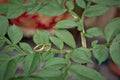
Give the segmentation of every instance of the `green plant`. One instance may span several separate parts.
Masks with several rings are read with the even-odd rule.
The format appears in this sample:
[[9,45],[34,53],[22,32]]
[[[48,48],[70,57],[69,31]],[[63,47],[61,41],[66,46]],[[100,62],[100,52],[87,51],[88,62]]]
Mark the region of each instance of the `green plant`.
[[[85,64],[90,63],[88,62],[93,63],[92,58],[91,60],[92,54],[98,61],[99,65],[108,58],[110,52],[110,56],[115,63],[120,66],[120,62],[119,64],[120,58],[120,26],[120,18],[116,18],[111,20],[108,24],[103,30],[97,27],[90,28],[86,30],[85,31],[84,21],[85,17],[95,17],[103,14],[108,10],[110,6],[120,6],[120,1],[112,0],[76,0],[74,3],[70,0],[52,0],[48,1],[44,0],[41,0],[41,2],[37,2],[34,0],[30,0],[26,3],[23,2],[23,0],[10,0],[9,4],[0,4],[0,13],[3,13],[7,16],[4,16],[0,15],[0,46],[1,46],[6,43],[5,49],[9,52],[15,50],[19,53],[15,55],[10,57],[8,54],[1,53],[0,56],[0,80],[67,80],[71,73],[74,75],[77,80],[105,80],[105,78],[99,73],[95,70],[87,67]],[[9,24],[8,19],[11,19],[17,17],[21,14],[26,10],[31,13],[39,12],[40,13],[49,16],[56,16],[65,13],[66,11],[74,17],[73,19],[67,20],[63,20],[59,22],[54,26],[55,30],[54,35],[51,35],[48,31],[44,30],[37,30],[33,36],[33,40],[36,45],[33,50],[31,47],[28,43],[24,42],[21,42],[22,37],[23,39],[23,34],[21,29],[15,25],[9,28]],[[77,27],[77,29],[80,33],[81,41],[82,45],[81,47],[77,47],[74,39],[72,35],[67,29],[71,28],[75,28],[73,27]],[[97,37],[99,36],[103,36],[106,41],[106,43],[102,44],[98,44],[98,40],[94,40],[91,44],[91,48],[87,47],[86,37],[89,38]],[[23,68],[22,68],[24,72],[22,75],[16,77],[14,76],[17,69],[17,64],[21,62],[23,62]],[[55,57],[56,53],[61,54],[65,54],[65,56],[63,57]],[[65,44],[72,48],[69,49],[63,49]],[[79,11],[82,11],[82,15],[80,17],[78,14]],[[56,46],[58,48],[54,48],[53,49],[52,44]],[[96,3],[95,5],[91,5],[92,2]],[[39,68],[40,68],[39,72],[35,71]],[[78,11],[74,11],[73,9],[78,9]],[[4,36],[8,34],[8,37]],[[74,65],[71,63],[74,62]],[[62,5],[64,4],[65,6]]]

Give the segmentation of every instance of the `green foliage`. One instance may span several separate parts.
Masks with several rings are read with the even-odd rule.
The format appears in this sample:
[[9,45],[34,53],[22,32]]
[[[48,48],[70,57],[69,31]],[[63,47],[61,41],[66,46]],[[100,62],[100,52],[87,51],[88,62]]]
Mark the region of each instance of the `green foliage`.
[[[86,17],[94,17],[102,15],[107,12],[111,5],[112,6],[119,6],[120,3],[119,0],[75,0],[77,1],[73,2],[70,0],[41,0],[41,2],[37,2],[36,0],[29,0],[26,3],[22,0],[9,0],[9,3],[5,4],[0,4],[0,48],[4,46],[4,51],[0,52],[0,80],[68,80],[68,77],[72,76],[70,74],[74,75],[75,79],[80,80],[106,80],[101,75],[101,74],[96,71],[85,66],[88,63],[94,63],[91,58],[93,57],[94,58],[98,60],[99,65],[107,59],[109,55],[112,60],[119,66],[120,66],[120,27],[120,18],[116,18],[111,20],[103,30],[97,27],[94,27],[86,29],[84,24],[85,22]],[[12,19],[16,18],[25,12],[26,11],[30,14],[38,13],[42,14],[46,16],[54,16],[55,18],[59,15],[65,14],[66,12],[74,18],[70,19],[65,19],[58,22],[57,23],[52,29],[53,33],[50,32],[46,30],[36,30],[36,31],[33,37],[34,46],[31,47],[31,45],[25,42],[21,41],[23,37],[23,33],[21,29],[16,25],[13,25],[9,26],[9,20]],[[70,29],[75,28],[75,26],[80,33],[80,37],[81,39],[79,43],[83,44],[81,45],[76,45],[77,42],[75,41],[73,35],[67,30]],[[86,41],[87,38],[94,39],[94,37],[97,37],[102,36],[107,41],[101,44],[97,38],[91,42],[91,46],[87,47],[88,43]],[[17,78],[16,75],[16,70],[19,69],[17,66],[20,62],[23,66],[22,65],[23,74],[17,75]],[[16,51],[13,56],[8,56],[15,51]],[[92,1],[93,2],[98,4],[93,4],[91,5]],[[66,44],[68,48],[66,50]],[[83,15],[78,15],[81,14]],[[5,54],[8,53],[10,54]]]
[[6,34],[9,23],[8,25],[8,19],[4,16],[0,16],[0,36],[4,36]]
[[52,36],[50,38],[51,42],[55,45],[60,49],[63,49],[64,45],[63,41],[56,37]]
[[68,61],[62,58],[52,58],[54,59],[50,59],[50,60],[46,62],[45,67],[46,68],[47,68],[60,69],[65,66],[68,62]]
[[87,7],[86,2],[85,0],[76,0],[76,4],[80,7],[82,8],[86,8]]
[[116,64],[120,66],[120,61],[119,63],[120,57],[120,42],[117,42],[113,43],[110,47],[110,55],[112,59]]
[[25,7],[24,7],[20,5],[19,5],[15,4],[17,5],[10,4],[8,7],[7,14],[7,18],[12,19],[10,18],[15,18],[19,16],[24,12],[25,12]]
[[[50,16],[57,16],[62,14],[67,11],[66,10],[61,4],[59,4],[56,0],[53,0],[46,2],[38,12],[45,15]],[[51,13],[52,13],[52,14],[51,15]]]
[[61,80],[62,74],[63,73],[59,70],[56,70],[52,69],[54,70],[50,69],[46,69],[44,70],[39,73],[38,72],[38,76],[42,78],[42,80],[47,80],[45,79],[50,80]]
[[72,35],[69,31],[65,30],[56,30],[55,33],[56,36],[68,45],[73,48],[76,48],[76,44],[74,39]]
[[13,60],[9,60],[11,61],[8,61],[0,65],[0,80],[7,80],[13,76],[14,76],[15,72],[16,72],[17,66],[16,62]]
[[74,65],[70,67],[70,71],[76,76],[78,80],[82,79],[83,80],[97,80],[97,79],[101,80],[105,80],[98,72],[92,69],[86,67],[82,65]]
[[101,5],[94,5],[92,6],[91,6],[85,10],[85,16],[90,17],[100,16],[101,15],[105,13],[109,10],[109,7]]
[[77,49],[76,49],[72,52],[71,59],[76,62],[79,63],[86,63],[91,62],[91,53],[88,49],[84,48],[79,48]]
[[39,31],[37,30],[34,35],[33,38],[34,42],[37,44],[42,44],[49,43],[49,32],[44,30]]
[[23,35],[22,30],[18,27],[14,25],[12,26],[10,26],[8,30],[8,35],[13,44],[16,44],[17,43],[22,39]]
[[94,27],[86,30],[86,34],[85,35],[90,38],[94,37],[101,36],[103,35],[103,31],[99,28],[98,27]]
[[90,0],[98,4],[102,5],[115,6],[120,6],[120,1],[118,0]]
[[68,11],[72,11],[74,9],[74,5],[72,1],[71,2],[70,0],[66,2],[66,5],[68,9]]
[[96,59],[98,60],[99,64],[100,64],[107,59],[108,55],[108,48],[107,50],[106,46],[102,45],[98,45],[94,46],[93,50],[93,54]]
[[63,20],[58,22],[55,26],[56,28],[61,29],[73,28],[77,26],[76,22],[72,19],[73,20]]
[[40,54],[38,53],[35,53],[31,54],[27,54],[24,61],[23,68],[23,69],[26,74],[30,74],[36,70],[39,66],[40,62]]
[[119,27],[120,23],[120,18],[115,18],[111,20],[105,28],[104,32],[105,34],[105,39],[106,39],[108,43],[119,33],[120,33],[120,25]]
[[28,43],[22,42],[18,44],[20,45],[20,47],[25,51],[31,53],[33,52],[31,47]]

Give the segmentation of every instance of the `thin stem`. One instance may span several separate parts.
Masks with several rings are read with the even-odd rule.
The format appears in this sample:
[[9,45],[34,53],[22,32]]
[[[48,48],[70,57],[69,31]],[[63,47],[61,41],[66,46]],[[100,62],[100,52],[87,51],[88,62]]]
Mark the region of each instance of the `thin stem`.
[[71,64],[70,58],[71,54],[69,53],[70,54],[66,54],[66,59],[68,62],[65,68],[64,69],[64,75],[63,76],[64,80],[67,80],[68,76],[68,70]]
[[85,34],[85,28],[84,24],[85,16],[85,10],[90,6],[91,2],[90,1],[87,5],[87,6],[84,11],[79,22],[80,22],[82,27],[82,31],[80,33],[81,37],[82,47],[88,48],[87,47],[87,46]]
[[26,54],[26,53],[22,50],[21,49],[18,45],[14,44],[12,44],[12,42],[8,39],[5,37],[2,38],[8,43],[6,44],[13,45],[17,51],[21,53]]
[[80,22],[82,27],[82,31],[80,33],[81,37],[82,47],[86,47],[85,48],[87,47],[86,39],[84,33],[85,35],[85,30],[84,26],[85,28],[84,23],[84,12],[83,12]]

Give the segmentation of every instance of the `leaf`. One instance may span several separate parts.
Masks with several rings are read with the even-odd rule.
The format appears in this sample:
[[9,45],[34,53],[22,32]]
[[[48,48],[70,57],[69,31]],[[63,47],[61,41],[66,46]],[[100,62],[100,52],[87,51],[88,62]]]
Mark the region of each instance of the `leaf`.
[[54,58],[55,53],[54,55],[54,53],[49,51],[50,52],[43,52],[42,56],[42,60],[47,61],[53,58]]
[[[36,5],[31,8],[28,8],[27,12],[30,14],[33,14],[37,12],[41,7],[41,5],[39,4],[34,4]],[[33,1],[34,0],[32,0],[32,1]]]
[[66,0],[57,0],[58,3],[62,5]]
[[34,35],[33,37],[33,41],[37,44],[42,44],[49,43],[49,37],[50,35],[48,31],[42,30],[39,31],[37,30]]
[[99,36],[103,35],[103,32],[100,28],[96,27],[92,27],[94,28],[87,29],[85,35],[90,38]]
[[96,3],[101,5],[114,6],[120,6],[120,1],[118,0],[90,0]]
[[108,50],[106,46],[102,45],[96,45],[93,49],[93,54],[95,58],[99,61],[99,65],[100,64],[108,58]]
[[23,65],[23,69],[26,74],[31,74],[33,72],[39,67],[40,63],[40,54],[36,53],[30,53],[32,54],[28,54],[25,58],[25,60]]
[[8,19],[4,16],[0,16],[0,36],[4,36],[6,33],[8,28],[9,22],[8,24]]
[[0,54],[0,62],[1,60],[5,60],[9,59],[9,56],[7,54]]
[[[8,4],[0,4],[0,14],[6,14],[8,8]],[[1,22],[1,21],[0,20],[0,22]]]
[[64,45],[63,40],[62,42],[59,38],[52,36],[51,35],[50,39],[52,43],[60,49],[63,49]]
[[11,44],[12,45],[6,45],[5,48],[5,52],[9,52],[9,53],[14,51],[15,50],[15,46]]
[[35,76],[17,76],[19,77],[15,77],[8,80],[44,80],[42,78]]
[[56,30],[55,33],[56,36],[68,45],[73,48],[76,48],[76,44],[74,39],[72,35],[69,31],[65,30]]
[[91,46],[94,47],[97,45],[98,41],[99,40],[94,40],[93,42],[92,40]]
[[76,62],[79,63],[84,63],[91,62],[91,53],[88,49],[84,48],[80,47],[82,48],[78,48],[73,51],[71,55],[71,59]]
[[68,1],[67,0],[66,5],[69,11],[72,11],[74,9],[74,5],[72,1]]
[[78,80],[97,80],[97,79],[101,80],[105,80],[106,79],[99,74],[101,73],[99,73],[93,69],[91,69],[81,65],[74,65],[70,67],[70,71],[76,76]]
[[46,2],[46,4],[42,6],[42,7],[38,12],[44,15],[49,16],[57,16],[62,14],[66,12],[66,9],[60,4],[55,0],[51,0],[51,1]]
[[11,61],[8,61],[4,63],[3,62],[0,66],[0,80],[9,80],[9,78],[13,77],[16,71],[17,67],[17,65],[15,61],[13,60],[9,60]]
[[77,26],[76,22],[72,19],[73,20],[63,20],[58,22],[55,26],[56,28],[60,29],[73,28]]
[[9,3],[16,4],[23,4],[23,0],[8,0]]
[[82,31],[83,30],[83,26],[80,24],[82,23],[76,22],[77,26],[77,30],[80,31]]
[[8,32],[9,33],[7,33],[9,37],[13,44],[15,44],[19,42],[22,38],[23,37],[23,33],[21,29],[18,27],[14,25],[10,27],[9,26]]
[[108,41],[106,42],[110,42],[120,31],[120,25],[119,27],[120,23],[120,18],[115,18],[111,20],[105,28],[104,32],[105,34],[105,39]]
[[20,47],[25,51],[32,53],[33,52],[31,47],[28,43],[22,42],[20,44],[19,42]]
[[[39,73],[38,74],[39,77],[43,78],[43,80],[45,79],[52,80],[54,79],[57,80],[60,79],[61,80],[62,72],[60,70],[56,70],[52,69],[54,70],[50,69],[46,69],[44,70],[43,70]],[[57,79],[54,78],[59,78]],[[52,77],[53,79],[51,79]]]
[[105,13],[109,10],[109,7],[101,5],[94,5],[92,6],[91,6],[85,10],[85,16],[90,17],[100,16],[101,15]]
[[5,42],[5,41],[1,36],[0,38],[0,46],[3,46]]
[[86,1],[84,0],[76,0],[76,4],[80,7],[82,8],[86,8]]
[[59,69],[66,65],[68,62],[68,61],[63,58],[54,58],[49,60],[48,60],[45,65],[45,69],[46,68]]
[[15,18],[19,16],[25,12],[25,7],[21,6],[23,5],[13,4],[15,5],[11,4],[10,4],[8,8],[6,16],[8,16],[6,17],[10,19]]
[[119,35],[118,33],[114,39],[113,39],[112,43],[116,42],[114,43],[119,42],[120,42],[120,32]]
[[112,43],[112,45],[110,47],[110,55],[113,61],[119,66],[120,66],[120,61],[119,63],[120,59],[120,42],[114,42],[116,43]]

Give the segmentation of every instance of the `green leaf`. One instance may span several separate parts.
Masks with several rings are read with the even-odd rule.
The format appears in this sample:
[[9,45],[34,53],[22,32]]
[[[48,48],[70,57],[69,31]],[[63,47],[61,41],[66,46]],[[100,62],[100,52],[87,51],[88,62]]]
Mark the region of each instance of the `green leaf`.
[[15,77],[8,80],[44,80],[42,78],[35,76],[17,76],[19,77]]
[[63,49],[64,45],[63,40],[62,42],[59,38],[52,36],[51,35],[50,39],[52,43],[60,49]]
[[82,31],[83,30],[83,26],[80,24],[82,23],[76,22],[77,26],[77,30],[80,31]]
[[8,0],[9,3],[16,4],[22,4],[23,2],[23,0]]
[[42,60],[47,61],[53,58],[54,58],[55,53],[54,55],[54,53],[49,51],[50,52],[43,52],[42,56]]
[[63,20],[58,22],[55,26],[56,28],[60,29],[73,28],[77,26],[76,22],[72,19],[73,20]]
[[74,5],[72,1],[68,1],[67,0],[66,5],[69,11],[72,11],[74,9]]
[[[45,69],[45,70],[40,71],[40,73],[38,73],[38,76],[44,79],[43,80],[45,79],[47,79],[47,80],[53,80],[53,79],[58,80],[60,78],[60,80],[61,80],[62,72],[60,70],[54,70],[54,69]],[[55,79],[55,78],[58,78],[58,79]],[[53,78],[53,79],[52,79]]]
[[25,12],[25,7],[21,6],[23,5],[13,4],[15,5],[11,4],[10,4],[8,8],[7,13],[6,15],[8,16],[6,17],[10,19],[18,17],[19,16]]
[[20,44],[19,42],[20,47],[25,51],[32,53],[33,52],[31,47],[28,43],[22,42]]
[[[8,8],[8,4],[0,4],[0,14],[6,14]],[[1,21],[0,20],[0,22],[1,22]]]
[[66,0],[57,0],[58,3],[62,5]]
[[45,65],[45,69],[46,68],[59,69],[65,66],[68,62],[68,61],[63,58],[54,58],[49,60],[48,60]]
[[120,42],[120,33],[118,34],[117,35],[113,40],[112,43],[116,42]]
[[119,66],[120,66],[120,61],[119,63],[120,59],[120,42],[117,42],[113,43],[110,47],[110,55],[113,61]]
[[91,46],[93,47],[97,45],[98,41],[99,40],[94,40],[93,42],[92,40]]
[[8,28],[9,22],[8,24],[8,19],[4,16],[0,16],[0,36],[4,36],[6,33]]
[[13,77],[16,71],[17,67],[17,65],[15,61],[13,60],[9,60],[11,61],[8,61],[0,65],[0,80],[9,80],[9,78]]
[[91,53],[88,49],[84,48],[78,48],[74,50],[71,55],[71,59],[76,62],[79,63],[84,63],[91,62]]
[[85,16],[90,17],[100,16],[101,15],[105,13],[109,10],[109,7],[101,5],[94,5],[92,6],[91,6],[85,10]]
[[118,0],[90,0],[101,5],[114,6],[120,6],[120,1]]
[[1,36],[0,39],[0,46],[4,46],[2,45],[6,42],[5,41]]
[[0,62],[1,60],[5,60],[9,59],[9,56],[7,54],[0,54]]
[[9,53],[14,51],[15,50],[15,46],[13,45],[6,45],[4,49],[6,50],[4,51]]
[[10,26],[8,30],[8,35],[13,44],[15,44],[19,42],[22,38],[23,37],[23,33],[21,29],[18,27],[14,25],[12,26]]
[[101,76],[102,75],[93,69],[91,69],[81,65],[73,65],[72,67],[71,65],[70,71],[76,76],[78,80],[99,80],[97,79],[101,80],[105,80],[105,78]]
[[38,53],[31,53],[33,54],[29,54],[25,57],[25,61],[23,65],[23,69],[26,74],[31,74],[33,72],[39,67],[40,63],[40,54]]
[[60,4],[55,0],[51,0],[51,1],[46,2],[46,4],[42,6],[42,7],[38,12],[44,15],[51,16],[57,16],[62,14],[66,12],[66,9]]
[[108,41],[106,42],[110,42],[120,31],[120,18],[115,18],[111,20],[105,28],[104,32],[105,34],[105,39]]
[[76,4],[80,7],[82,8],[86,8],[86,1],[84,0],[76,0]]
[[76,44],[74,39],[72,35],[69,31],[65,30],[56,30],[55,33],[56,36],[68,45],[73,48],[76,48]]
[[42,30],[39,31],[37,30],[34,35],[33,37],[33,41],[37,44],[42,44],[49,43],[49,37],[50,35],[48,31]]
[[99,36],[103,35],[103,32],[100,28],[96,27],[92,27],[94,28],[87,29],[85,35],[90,38]]
[[106,46],[102,45],[96,45],[93,49],[93,54],[95,58],[99,61],[99,65],[100,64],[108,58],[108,50]]
[[30,14],[34,14],[35,13],[40,9],[41,5],[39,4],[37,4],[31,8],[28,8],[27,12]]

